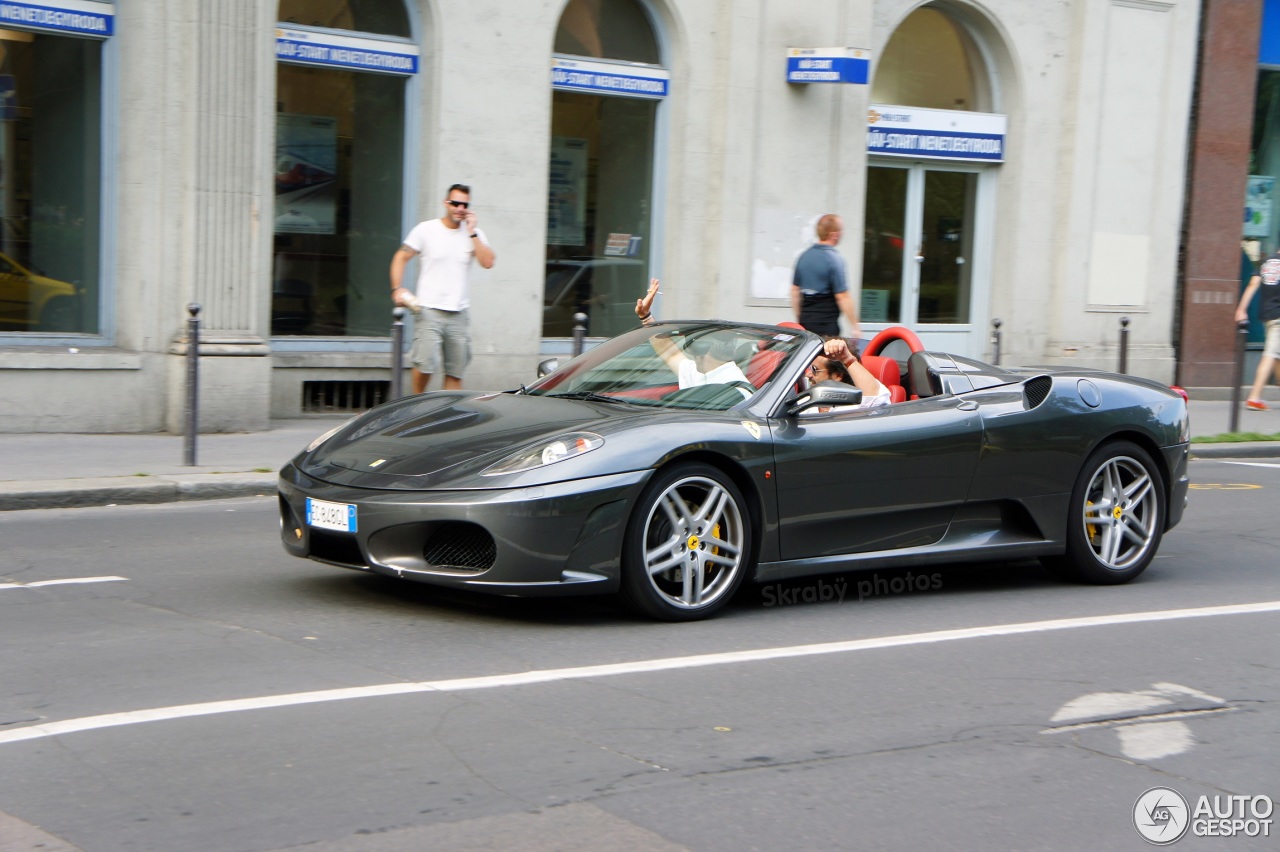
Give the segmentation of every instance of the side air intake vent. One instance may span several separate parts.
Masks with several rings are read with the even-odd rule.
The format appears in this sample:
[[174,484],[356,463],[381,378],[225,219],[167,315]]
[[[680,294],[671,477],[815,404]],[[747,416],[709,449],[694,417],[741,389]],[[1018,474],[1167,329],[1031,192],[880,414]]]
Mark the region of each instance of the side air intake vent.
[[1024,391],[1025,403],[1028,410],[1036,408],[1045,401],[1049,394],[1052,386],[1052,379],[1047,376],[1039,376],[1028,380],[1024,385]]
[[424,549],[424,557],[430,568],[466,571],[479,573],[492,567],[496,558],[496,548],[494,540],[487,530],[473,523],[461,522],[451,522],[443,525],[434,531]]

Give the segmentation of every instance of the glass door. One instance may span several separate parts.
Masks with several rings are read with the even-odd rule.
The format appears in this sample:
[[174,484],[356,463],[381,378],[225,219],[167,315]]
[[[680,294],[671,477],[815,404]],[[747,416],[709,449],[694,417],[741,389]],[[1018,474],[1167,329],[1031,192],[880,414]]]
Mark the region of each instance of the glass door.
[[928,347],[963,354],[980,355],[982,318],[974,315],[974,305],[985,305],[985,277],[980,274],[985,265],[977,255],[984,245],[979,233],[983,225],[980,200],[984,175],[980,170],[919,165],[875,165],[868,166],[864,233],[861,318],[866,336],[885,325],[902,324],[915,330]]

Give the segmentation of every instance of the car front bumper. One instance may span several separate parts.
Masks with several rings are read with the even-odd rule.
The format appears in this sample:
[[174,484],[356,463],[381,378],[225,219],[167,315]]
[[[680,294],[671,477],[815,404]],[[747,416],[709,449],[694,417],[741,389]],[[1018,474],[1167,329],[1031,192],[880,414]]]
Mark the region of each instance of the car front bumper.
[[[282,544],[291,555],[345,567],[434,585],[506,595],[603,594],[618,591],[621,545],[632,504],[652,471],[642,470],[539,486],[507,489],[403,492],[337,486],[310,478],[291,463],[282,470],[278,486]],[[355,506],[356,530],[348,534],[307,525],[306,498]]]

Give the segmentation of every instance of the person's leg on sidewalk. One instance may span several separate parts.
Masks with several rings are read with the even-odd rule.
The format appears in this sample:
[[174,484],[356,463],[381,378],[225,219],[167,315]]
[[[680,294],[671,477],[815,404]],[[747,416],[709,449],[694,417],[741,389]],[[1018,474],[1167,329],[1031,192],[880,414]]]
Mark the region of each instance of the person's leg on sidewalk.
[[418,395],[426,391],[432,374],[436,372],[441,359],[442,340],[441,331],[435,311],[430,309],[424,309],[417,314],[414,332],[414,338],[410,354],[410,360],[412,367],[412,378],[413,392]]
[[471,359],[471,346],[469,332],[469,311],[464,309],[450,316],[442,329],[443,364],[445,373],[444,389],[449,390],[462,390],[462,376]]
[[1280,318],[1266,322],[1266,336],[1263,350],[1255,376],[1254,382],[1246,402],[1246,408],[1253,410],[1265,410],[1269,408],[1262,398],[1264,390],[1270,375],[1274,371],[1277,383],[1280,384]]

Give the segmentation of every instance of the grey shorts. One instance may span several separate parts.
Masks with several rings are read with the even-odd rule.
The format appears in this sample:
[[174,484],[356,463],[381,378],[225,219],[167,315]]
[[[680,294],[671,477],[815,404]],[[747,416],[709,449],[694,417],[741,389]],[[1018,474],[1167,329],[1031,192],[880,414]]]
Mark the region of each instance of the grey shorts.
[[469,333],[469,311],[465,309],[456,312],[425,308],[415,315],[415,333],[409,361],[420,373],[431,374],[439,372],[442,364],[445,375],[460,379],[471,358],[471,349]]
[[1269,357],[1280,361],[1280,319],[1274,319],[1266,322],[1266,332],[1263,353],[1264,357]]

